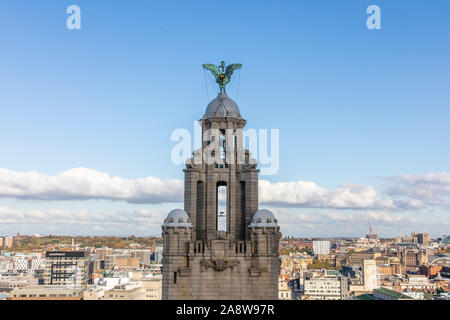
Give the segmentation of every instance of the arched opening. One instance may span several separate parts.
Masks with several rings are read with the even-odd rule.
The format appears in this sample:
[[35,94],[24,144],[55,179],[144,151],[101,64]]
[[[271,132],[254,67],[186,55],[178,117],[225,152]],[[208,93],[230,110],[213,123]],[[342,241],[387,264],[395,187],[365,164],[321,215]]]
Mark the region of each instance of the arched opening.
[[221,163],[225,163],[226,155],[226,136],[224,130],[221,130],[219,143],[219,147],[220,157]]
[[223,183],[218,183],[217,188],[217,208],[216,212],[217,222],[217,231],[223,231],[227,232],[227,223],[228,215],[227,204],[228,196],[227,187],[226,183],[221,182]]
[[228,168],[228,165],[226,161],[226,150],[227,144],[226,139],[225,130],[220,130],[219,142],[218,149],[219,153],[218,162],[216,162],[215,167],[218,168]]
[[203,181],[198,181],[197,184],[197,193],[196,214],[196,232],[197,240],[203,240],[206,223],[205,225],[205,185]]

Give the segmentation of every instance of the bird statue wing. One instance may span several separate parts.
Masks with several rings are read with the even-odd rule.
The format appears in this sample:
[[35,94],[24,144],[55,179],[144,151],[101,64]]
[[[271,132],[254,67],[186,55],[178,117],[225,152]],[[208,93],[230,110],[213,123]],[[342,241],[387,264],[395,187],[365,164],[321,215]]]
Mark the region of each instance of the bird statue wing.
[[229,65],[226,69],[225,76],[229,79],[231,79],[231,77],[234,71],[240,69],[242,66],[242,64],[233,64]]
[[204,69],[211,71],[211,72],[216,79],[217,80],[221,73],[219,67],[215,65],[211,64],[204,64],[202,65]]

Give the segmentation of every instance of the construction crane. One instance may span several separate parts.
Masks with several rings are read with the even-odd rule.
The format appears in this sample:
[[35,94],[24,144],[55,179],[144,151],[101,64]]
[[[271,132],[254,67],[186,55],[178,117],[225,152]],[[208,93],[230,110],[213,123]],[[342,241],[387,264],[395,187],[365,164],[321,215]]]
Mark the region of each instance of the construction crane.
[[378,235],[373,233],[373,230],[370,224],[370,222],[368,222],[369,232],[370,233],[366,235],[366,238],[369,239],[373,239],[378,240]]

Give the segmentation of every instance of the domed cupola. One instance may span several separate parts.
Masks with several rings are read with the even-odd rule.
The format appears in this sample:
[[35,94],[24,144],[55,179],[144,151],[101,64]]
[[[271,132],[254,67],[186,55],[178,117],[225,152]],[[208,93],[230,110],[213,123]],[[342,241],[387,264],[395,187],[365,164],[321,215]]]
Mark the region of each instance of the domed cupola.
[[234,101],[228,97],[226,93],[220,93],[217,97],[208,104],[204,117],[204,119],[215,118],[213,117],[224,118],[231,118],[242,119],[238,105]]
[[164,222],[163,226],[166,227],[192,227],[192,224],[188,215],[184,210],[179,209],[175,209],[171,211],[170,212]]
[[259,227],[279,227],[278,222],[275,218],[272,212],[266,209],[261,209],[256,212],[253,216],[251,222],[249,226],[250,228]]

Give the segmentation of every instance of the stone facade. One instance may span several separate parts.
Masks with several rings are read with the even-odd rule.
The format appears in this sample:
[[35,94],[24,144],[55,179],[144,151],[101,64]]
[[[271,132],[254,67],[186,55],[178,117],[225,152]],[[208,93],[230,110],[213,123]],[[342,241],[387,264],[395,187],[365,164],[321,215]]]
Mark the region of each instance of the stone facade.
[[[184,210],[175,210],[170,213],[163,226],[164,249],[163,254],[163,281],[162,298],[168,300],[186,299],[191,300],[215,299],[234,300],[249,299],[253,300],[278,299],[278,278],[280,270],[280,262],[278,248],[281,234],[276,220],[268,210],[258,210],[258,177],[259,171],[256,167],[256,162],[243,147],[243,131],[246,121],[241,117],[237,105],[224,94],[220,95],[210,103],[201,122],[203,134],[202,148],[194,151],[193,158],[187,160],[185,172],[185,197]],[[219,204],[226,202],[226,231],[218,231]],[[222,186],[226,187],[225,199],[221,199],[218,190]]]

